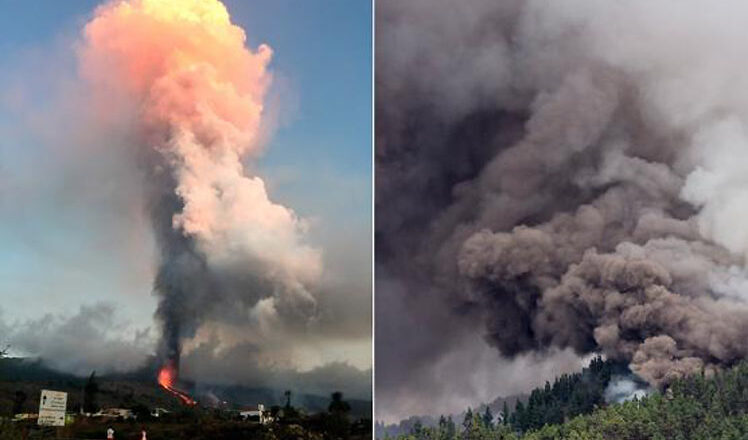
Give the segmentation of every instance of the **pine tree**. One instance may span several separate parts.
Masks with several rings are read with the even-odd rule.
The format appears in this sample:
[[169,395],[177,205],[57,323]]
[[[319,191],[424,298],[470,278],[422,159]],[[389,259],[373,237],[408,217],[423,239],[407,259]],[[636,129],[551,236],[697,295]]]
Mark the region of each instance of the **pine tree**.
[[448,440],[449,438],[447,435],[448,426],[447,419],[443,416],[445,415],[440,415],[437,430],[438,428],[437,434],[437,438],[441,440]]
[[521,400],[518,400],[516,404],[514,413],[513,415],[516,422],[512,424],[517,430],[521,431],[525,431],[527,427],[526,420],[525,407]]
[[489,428],[493,428],[493,421],[494,417],[490,410],[490,406],[486,406],[484,413],[482,417],[482,421],[484,425],[485,426]]
[[468,408],[465,414],[462,426],[464,431],[469,431],[470,428],[472,424],[473,414],[472,408]]
[[456,426],[450,414],[447,420],[447,438],[451,440],[455,438],[456,438],[457,431]]
[[90,376],[84,388],[83,411],[86,413],[94,413],[98,411],[97,398],[98,393],[99,389],[98,383],[95,376],[95,371],[93,371]]

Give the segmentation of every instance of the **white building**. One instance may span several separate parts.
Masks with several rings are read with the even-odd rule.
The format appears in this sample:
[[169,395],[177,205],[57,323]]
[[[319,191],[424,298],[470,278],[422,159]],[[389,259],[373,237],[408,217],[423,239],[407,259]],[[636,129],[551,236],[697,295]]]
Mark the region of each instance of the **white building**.
[[137,419],[134,413],[131,409],[119,408],[106,408],[108,409],[103,409],[97,413],[92,416],[95,417],[116,418],[129,419]]
[[243,420],[252,421],[258,422],[262,424],[266,424],[273,420],[266,411],[263,404],[258,404],[256,408],[250,408],[239,411],[239,415]]
[[151,412],[151,416],[157,418],[162,416],[163,415],[168,414],[171,412],[169,410],[162,408],[154,408]]

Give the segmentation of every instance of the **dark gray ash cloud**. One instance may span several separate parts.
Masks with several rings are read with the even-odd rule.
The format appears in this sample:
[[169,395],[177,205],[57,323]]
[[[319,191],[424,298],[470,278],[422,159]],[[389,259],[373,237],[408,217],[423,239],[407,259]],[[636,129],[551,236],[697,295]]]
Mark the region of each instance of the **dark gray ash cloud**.
[[152,352],[153,338],[150,328],[136,328],[118,313],[117,308],[110,303],[99,302],[93,304],[80,306],[76,313],[69,315],[54,313],[48,313],[38,318],[19,320],[5,314],[0,315],[0,333],[3,345],[8,344],[11,354],[41,358],[49,367],[81,376],[89,375],[93,369],[101,373],[117,373],[131,371],[142,367],[148,360],[148,356]]
[[[73,314],[48,313],[38,318],[21,320],[13,318],[6,313],[0,313],[0,333],[4,349],[7,344],[11,355],[39,358],[47,367],[84,377],[95,371],[102,375],[131,372],[146,369],[159,360],[153,357],[155,346],[160,336],[150,328],[137,328],[123,316],[122,310],[110,303],[100,302],[82,306]],[[347,362],[338,361],[326,362],[308,369],[301,369],[291,364],[279,363],[266,355],[273,349],[267,344],[239,343],[224,347],[219,334],[210,339],[199,342],[181,359],[184,369],[183,374],[189,382],[199,385],[242,385],[281,390],[290,389],[304,393],[325,396],[338,389],[353,398],[369,399],[371,395],[371,370],[361,369]],[[318,343],[326,343],[324,335],[317,335]]]
[[[483,340],[507,361],[533,355],[544,366],[553,350],[571,350],[580,357],[596,352],[628,363],[633,371],[655,387],[688,373],[722,368],[748,356],[748,309],[745,258],[748,247],[748,230],[741,219],[748,213],[748,189],[743,182],[748,163],[748,100],[740,60],[748,51],[741,43],[747,37],[748,7],[730,0],[706,11],[704,2],[600,2],[577,0],[555,2],[473,1],[459,7],[448,1],[383,1],[377,5],[376,249],[377,267],[377,408],[393,408],[382,415],[420,410],[412,401],[446,400],[441,382],[479,376],[485,367],[439,371],[440,361],[459,351],[466,334]],[[529,367],[527,384],[537,374]],[[406,404],[402,390],[412,393]]]

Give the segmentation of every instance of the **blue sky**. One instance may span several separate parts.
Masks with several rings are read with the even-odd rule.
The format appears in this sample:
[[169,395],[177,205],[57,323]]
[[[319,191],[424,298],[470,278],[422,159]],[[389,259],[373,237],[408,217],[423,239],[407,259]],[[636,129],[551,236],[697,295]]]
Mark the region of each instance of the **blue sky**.
[[[99,1],[84,0],[36,2],[0,0],[0,85],[0,290],[2,317],[6,322],[37,318],[47,313],[72,314],[81,305],[104,300],[115,304],[125,319],[138,328],[149,325],[155,303],[149,291],[153,242],[146,227],[117,210],[127,196],[121,188],[106,189],[109,176],[100,176],[104,190],[81,198],[73,196],[86,186],[75,176],[88,173],[61,157],[55,146],[57,136],[77,139],[81,134],[64,132],[71,108],[49,110],[48,105],[75,77],[74,39]],[[264,42],[275,50],[271,68],[275,78],[271,94],[279,103],[280,123],[263,156],[251,167],[267,181],[272,198],[292,208],[312,221],[311,239],[325,250],[327,267],[347,265],[343,270],[369,282],[371,245],[371,2],[365,0],[341,0],[307,1],[273,0],[255,1],[225,0],[233,22],[246,30],[250,48]],[[351,306],[364,317],[371,299],[360,293]],[[111,204],[102,194],[114,194]],[[116,153],[107,159],[116,162]]]

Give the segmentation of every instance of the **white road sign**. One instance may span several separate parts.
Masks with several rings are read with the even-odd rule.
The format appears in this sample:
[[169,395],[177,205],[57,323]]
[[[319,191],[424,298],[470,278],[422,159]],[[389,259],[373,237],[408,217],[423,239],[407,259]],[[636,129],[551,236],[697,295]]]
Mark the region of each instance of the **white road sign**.
[[42,390],[40,401],[38,421],[38,425],[51,426],[64,426],[65,422],[65,416],[67,400],[67,393],[63,392],[47,390]]

